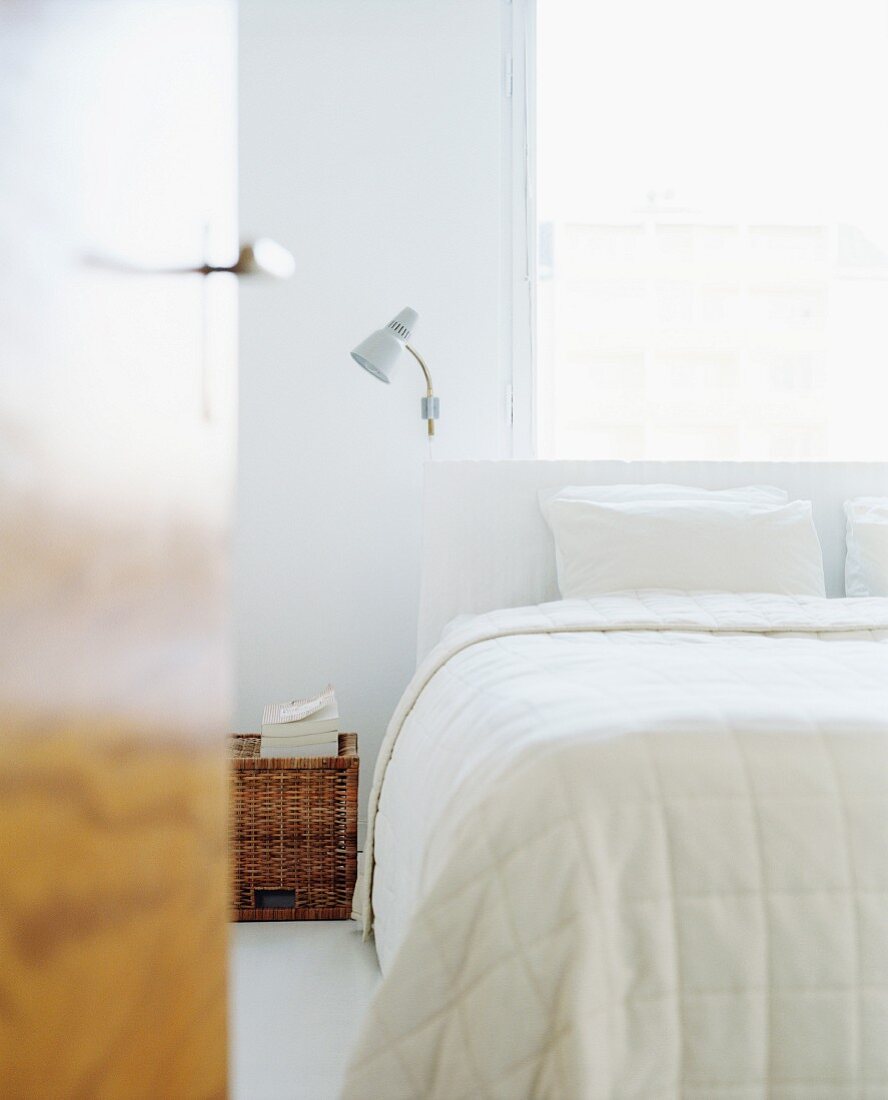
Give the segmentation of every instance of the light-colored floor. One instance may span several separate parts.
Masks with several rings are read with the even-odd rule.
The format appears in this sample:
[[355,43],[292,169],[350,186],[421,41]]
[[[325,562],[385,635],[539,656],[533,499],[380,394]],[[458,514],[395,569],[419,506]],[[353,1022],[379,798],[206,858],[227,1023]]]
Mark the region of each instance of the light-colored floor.
[[380,978],[373,943],[363,943],[358,926],[352,921],[323,922],[242,923],[231,926],[231,1093],[233,1100],[336,1100],[349,1051],[354,1041],[363,1013]]

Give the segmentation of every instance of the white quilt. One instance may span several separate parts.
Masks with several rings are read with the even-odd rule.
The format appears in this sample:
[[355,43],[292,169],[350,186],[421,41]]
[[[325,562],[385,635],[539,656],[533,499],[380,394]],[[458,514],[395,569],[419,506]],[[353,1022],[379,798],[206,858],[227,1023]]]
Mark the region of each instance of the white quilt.
[[456,625],[422,664],[395,713],[381,753],[371,799],[371,840],[363,904],[367,927],[373,922],[384,978],[348,1070],[347,1100],[494,1098],[792,1100],[888,1097],[888,601],[641,592],[490,613]]

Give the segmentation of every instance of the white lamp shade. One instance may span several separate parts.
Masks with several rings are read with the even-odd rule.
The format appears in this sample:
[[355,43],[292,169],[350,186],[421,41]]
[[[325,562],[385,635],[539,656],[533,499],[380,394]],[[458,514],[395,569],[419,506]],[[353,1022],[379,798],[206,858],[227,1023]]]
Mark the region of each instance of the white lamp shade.
[[367,371],[382,382],[388,383],[390,374],[402,349],[402,345],[392,333],[384,328],[373,333],[360,343],[352,352],[352,358]]
[[386,383],[390,382],[390,375],[406,342],[410,337],[419,315],[413,309],[405,308],[382,329],[376,331],[362,341],[351,353],[353,359],[368,372],[381,381]]

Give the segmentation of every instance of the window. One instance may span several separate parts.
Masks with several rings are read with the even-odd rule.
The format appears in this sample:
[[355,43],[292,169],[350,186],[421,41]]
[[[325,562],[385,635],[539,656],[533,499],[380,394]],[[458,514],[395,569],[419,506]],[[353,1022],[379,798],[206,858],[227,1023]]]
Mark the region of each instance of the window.
[[544,458],[884,459],[888,448],[888,0],[619,0],[542,0],[537,4],[535,115],[537,242],[535,339],[537,452]]

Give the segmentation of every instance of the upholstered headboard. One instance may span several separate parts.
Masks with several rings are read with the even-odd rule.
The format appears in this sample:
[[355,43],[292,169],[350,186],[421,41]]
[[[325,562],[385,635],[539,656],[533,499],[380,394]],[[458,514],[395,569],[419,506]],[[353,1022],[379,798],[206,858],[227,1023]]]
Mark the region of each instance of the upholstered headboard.
[[537,603],[558,598],[552,538],[538,506],[538,490],[576,484],[675,483],[714,489],[765,483],[786,489],[792,499],[811,499],[823,551],[828,596],[841,596],[844,592],[845,526],[842,503],[853,496],[888,496],[888,463],[785,463],[556,461],[505,461],[501,462],[433,462],[426,465],[423,512],[423,545],[418,640],[419,659],[437,642],[444,627],[455,615]]

